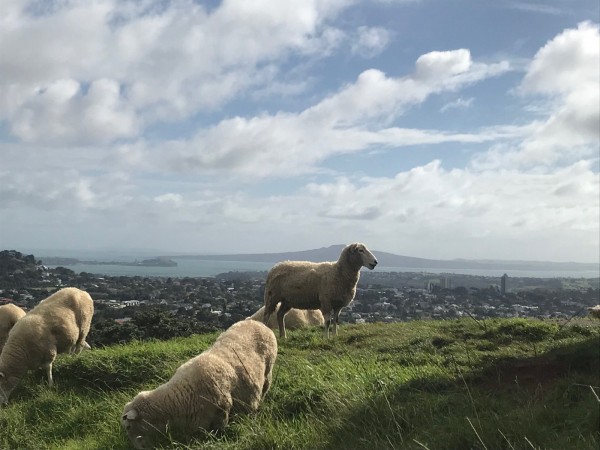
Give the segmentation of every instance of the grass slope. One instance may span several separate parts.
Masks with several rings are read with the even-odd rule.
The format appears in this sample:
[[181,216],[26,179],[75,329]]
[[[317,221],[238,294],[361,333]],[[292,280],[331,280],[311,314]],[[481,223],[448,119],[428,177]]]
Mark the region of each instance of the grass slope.
[[[318,329],[296,331],[280,344],[272,388],[258,414],[235,417],[223,433],[204,434],[185,444],[165,440],[165,448],[208,449],[313,449],[317,450],[356,449],[599,449],[600,327],[588,319],[562,327],[555,323],[520,319],[476,321],[463,320],[341,326],[339,337],[324,341]],[[0,449],[130,449],[118,422],[122,408],[139,390],[153,388],[168,379],[181,363],[204,350],[214,341],[216,333],[162,342],[140,342],[87,352],[78,357],[60,356],[55,364],[55,388],[45,386],[42,371],[29,374],[18,387],[8,407],[0,409]]]

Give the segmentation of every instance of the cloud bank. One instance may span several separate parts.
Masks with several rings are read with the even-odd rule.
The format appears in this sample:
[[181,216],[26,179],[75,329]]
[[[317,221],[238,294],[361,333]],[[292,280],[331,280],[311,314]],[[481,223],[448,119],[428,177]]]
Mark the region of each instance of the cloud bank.
[[[560,32],[533,54],[523,74],[505,58],[476,58],[468,48],[432,50],[417,56],[404,72],[385,71],[372,62],[390,47],[396,34],[383,26],[362,25],[344,29],[338,20],[355,2],[337,1],[296,1],[269,3],[269,15],[261,2],[225,1],[210,7],[183,0],[25,2],[6,0],[0,20],[0,152],[0,207],[3,216],[1,245],[47,248],[49,242],[68,247],[110,246],[157,246],[165,250],[249,251],[291,250],[361,240],[373,248],[417,256],[598,261],[600,223],[598,160],[600,114],[598,24],[584,22]],[[471,127],[414,126],[409,117],[432,104],[442,118],[472,110],[480,103],[476,89],[509,75],[520,79],[504,93],[522,107],[521,120]],[[323,90],[314,89],[320,75],[308,70],[342,54],[369,64]],[[402,163],[407,152],[422,152],[440,149],[435,157],[416,163]],[[461,152],[463,164],[446,164],[455,149]],[[259,111],[248,107],[256,101],[269,106]],[[290,103],[275,102],[282,94]]]

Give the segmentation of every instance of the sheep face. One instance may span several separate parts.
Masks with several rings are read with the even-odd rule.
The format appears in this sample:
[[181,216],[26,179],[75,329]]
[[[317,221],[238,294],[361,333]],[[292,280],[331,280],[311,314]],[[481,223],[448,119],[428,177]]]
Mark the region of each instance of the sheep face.
[[153,447],[153,438],[156,432],[160,431],[156,426],[144,419],[136,409],[130,409],[121,416],[121,424],[127,435],[130,441],[136,449],[147,449]]
[[376,258],[369,250],[364,244],[359,243],[355,243],[350,245],[350,250],[351,254],[358,256],[360,259],[362,266],[372,270],[375,268],[378,263]]
[[12,392],[16,387],[19,382],[19,377],[12,377],[0,371],[0,406],[4,406],[7,405],[10,396]]

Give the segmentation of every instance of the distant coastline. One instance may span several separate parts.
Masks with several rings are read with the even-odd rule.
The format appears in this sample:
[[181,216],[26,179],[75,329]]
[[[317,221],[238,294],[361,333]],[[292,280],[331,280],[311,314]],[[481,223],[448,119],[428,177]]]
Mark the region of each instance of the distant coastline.
[[122,266],[147,267],[177,267],[178,263],[168,258],[160,258],[162,257],[146,259],[141,261],[126,262],[128,261],[82,261],[75,258],[53,257],[43,257],[41,260],[44,265],[53,266],[64,266],[87,265],[99,265]]
[[[63,266],[78,272],[86,272],[100,275],[115,276],[149,276],[178,278],[189,277],[214,277],[224,273],[233,272],[265,272],[269,271],[274,263],[268,262],[234,261],[189,259],[174,258],[179,265],[170,267],[150,266],[144,266],[118,263],[113,265],[106,262],[99,264],[81,264],[67,266],[63,264],[45,264],[49,267]],[[403,267],[378,265],[373,272],[404,272],[442,274],[459,274],[500,278],[505,272],[511,277],[550,278],[599,278],[598,270],[526,270],[502,268],[473,269],[465,268],[456,268],[444,269],[420,267]],[[370,274],[366,268],[362,270]],[[41,258],[43,261],[48,258]]]
[[[79,272],[83,271],[97,274],[130,276],[211,277],[225,272],[268,271],[275,263],[285,260],[329,261],[337,260],[344,245],[334,245],[310,250],[282,253],[209,255],[205,254],[183,254],[157,255],[129,252],[125,250],[121,252],[66,251],[56,250],[51,255],[39,257],[43,264],[49,266],[65,266]],[[502,275],[541,278],[565,277],[570,278],[600,278],[600,265],[596,263],[539,261],[489,260],[468,260],[464,259],[444,260],[437,260],[398,255],[374,249],[374,253],[379,260],[376,272],[397,272],[461,273],[474,275],[498,277]],[[34,253],[44,255],[43,250],[38,250]]]

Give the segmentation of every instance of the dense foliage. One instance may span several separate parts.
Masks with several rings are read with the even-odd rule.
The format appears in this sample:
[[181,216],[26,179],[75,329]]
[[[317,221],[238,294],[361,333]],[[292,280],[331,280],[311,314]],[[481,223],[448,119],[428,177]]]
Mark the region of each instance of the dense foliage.
[[147,308],[138,308],[133,314],[131,320],[119,323],[111,319],[95,320],[89,334],[88,343],[93,346],[103,346],[128,342],[134,340],[167,339],[190,336],[197,333],[204,333],[215,331],[217,327],[197,320],[193,317],[182,315],[175,316],[159,307],[151,307]]
[[11,250],[2,250],[0,253],[0,287],[10,289],[21,288],[28,285],[31,278],[39,278],[39,271],[37,267],[37,263],[33,255],[25,255],[17,251]]

